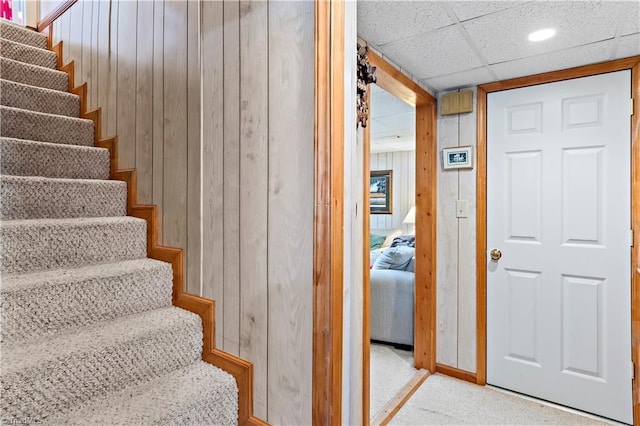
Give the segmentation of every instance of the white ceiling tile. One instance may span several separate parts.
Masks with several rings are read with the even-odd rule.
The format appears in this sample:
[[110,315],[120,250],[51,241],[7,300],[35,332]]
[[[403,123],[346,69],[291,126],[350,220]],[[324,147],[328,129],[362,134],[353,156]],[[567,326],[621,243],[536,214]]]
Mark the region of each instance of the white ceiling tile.
[[540,73],[570,68],[578,66],[607,61],[610,55],[613,40],[601,42],[556,52],[497,64],[489,66],[496,73],[500,80],[508,79],[532,75]]
[[514,1],[449,1],[445,3],[450,6],[460,21],[465,21],[474,18],[486,15],[502,10],[519,5],[522,2]]
[[622,37],[616,53],[616,59],[629,57],[632,56],[640,55],[640,33],[634,34]]
[[621,34],[624,35],[628,35],[634,33],[640,32],[640,1],[631,1],[627,3],[627,10],[625,11],[626,21]]
[[368,42],[378,46],[410,37],[452,24],[453,21],[437,2],[427,1],[369,1],[358,1],[357,10],[357,31],[359,36]]
[[415,112],[411,112],[406,114],[391,115],[386,117],[377,119],[377,122],[388,126],[399,131],[404,131],[415,132]]
[[[490,64],[542,54],[611,38],[615,36],[621,7],[625,6],[625,2],[561,1],[540,1],[526,4],[465,22],[464,26],[473,41]],[[542,42],[534,43],[527,41],[528,34],[533,31],[549,27],[557,29],[556,37]]]
[[427,77],[444,75],[482,66],[482,63],[466,41],[457,25],[444,28],[416,37],[381,47],[380,51],[421,81]]
[[480,67],[462,72],[424,80],[422,82],[434,87],[438,92],[466,86],[472,86],[493,81],[493,78],[490,72],[484,67]]

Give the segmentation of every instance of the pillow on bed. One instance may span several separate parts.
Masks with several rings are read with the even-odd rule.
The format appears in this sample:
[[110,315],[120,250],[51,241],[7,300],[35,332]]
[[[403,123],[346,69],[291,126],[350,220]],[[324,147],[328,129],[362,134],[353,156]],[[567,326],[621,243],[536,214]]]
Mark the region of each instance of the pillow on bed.
[[399,246],[386,249],[377,258],[373,264],[372,269],[380,269],[405,270],[411,261],[415,253],[415,249],[413,247],[403,246]]
[[399,236],[403,234],[401,229],[396,229],[388,235],[387,236],[383,243],[381,247],[387,247],[391,246],[394,239]]
[[372,234],[370,234],[370,250],[374,250],[380,248],[385,241],[386,237],[382,235]]

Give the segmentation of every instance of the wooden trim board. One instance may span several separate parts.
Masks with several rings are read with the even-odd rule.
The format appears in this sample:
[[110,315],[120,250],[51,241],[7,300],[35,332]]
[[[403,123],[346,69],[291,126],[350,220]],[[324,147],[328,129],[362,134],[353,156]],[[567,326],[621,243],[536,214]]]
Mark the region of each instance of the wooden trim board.
[[315,5],[315,76],[314,210],[314,247],[313,352],[312,403],[312,424],[317,425],[336,425],[342,423],[342,357],[343,293],[344,201],[344,42],[345,3],[340,0],[316,0]]
[[486,204],[486,183],[487,149],[486,131],[487,93],[559,81],[628,69],[632,70],[632,96],[634,100],[631,135],[631,217],[634,240],[631,259],[631,302],[632,334],[632,359],[635,364],[635,378],[633,382],[633,402],[634,424],[640,424],[640,270],[640,197],[640,55],[618,60],[498,82],[479,86],[477,93],[477,143],[477,313],[477,384],[486,384],[486,252],[486,230],[487,219]]
[[[376,67],[377,85],[416,108],[416,192],[415,196],[416,216],[415,228],[418,242],[416,246],[414,349],[414,363],[416,368],[425,369],[432,372],[436,370],[436,222],[437,169],[438,164],[436,131],[437,127],[436,99],[374,52],[370,51],[369,58],[371,65]],[[370,355],[370,293],[369,264],[365,262],[364,275],[364,309],[363,320],[364,324],[363,373],[363,418],[366,425],[369,420],[370,382],[369,377]],[[369,130],[365,128],[364,147],[365,162],[363,169],[365,180],[363,199],[365,212],[363,241],[368,241],[370,235],[369,222],[369,188],[368,184],[370,143]],[[370,257],[368,244],[365,244],[365,261]]]
[[[73,60],[62,67],[62,41],[51,49],[58,54],[58,69],[67,73],[69,81],[69,92],[80,96],[80,117],[94,121],[94,136],[95,146],[108,149],[110,154],[110,179],[125,181],[127,186],[127,215],[147,220],[147,257],[171,263],[173,271],[173,305],[200,315],[203,325],[203,360],[216,366],[234,376],[238,385],[239,397],[239,425],[262,425],[267,423],[253,416],[253,368],[251,363],[233,355],[226,353],[215,348],[215,306],[214,301],[185,293],[184,272],[184,258],[182,249],[162,246],[158,244],[158,233],[160,222],[157,206],[137,204],[137,177],[135,169],[118,169],[118,146],[117,137],[102,138],[101,108],[87,112],[87,83],[74,87],[74,77],[75,69]],[[52,28],[53,22],[45,27],[49,45],[53,33]]]
[[425,381],[431,373],[424,369],[420,369],[411,379],[394,397],[394,398],[385,405],[378,415],[375,416],[371,421],[371,425],[376,426],[382,426],[387,425],[403,406]]
[[[363,309],[363,367],[362,418],[363,426],[368,426],[370,422],[370,352],[371,348],[370,333],[371,298],[370,289],[370,246],[366,243],[369,239],[370,233],[370,200],[369,196],[370,188],[370,181],[367,177],[370,172],[370,138],[371,130],[369,124],[363,131],[363,202],[362,206],[363,214]],[[370,105],[370,92],[367,90],[367,104]]]
[[469,382],[473,383],[477,383],[477,378],[475,373],[473,373],[453,367],[442,364],[436,363],[436,372],[442,374],[455,378]]

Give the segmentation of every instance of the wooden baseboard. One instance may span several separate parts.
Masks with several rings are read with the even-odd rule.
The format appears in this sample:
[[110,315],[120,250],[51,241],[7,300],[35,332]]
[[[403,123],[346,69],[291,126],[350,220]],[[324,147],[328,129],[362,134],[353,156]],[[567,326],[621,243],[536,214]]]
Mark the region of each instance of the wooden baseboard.
[[[69,92],[80,96],[80,117],[94,121],[94,146],[108,149],[110,154],[110,179],[125,181],[127,186],[127,215],[147,220],[147,257],[172,264],[173,273],[173,305],[197,314],[201,317],[203,326],[203,360],[216,366],[232,375],[236,379],[239,393],[239,425],[266,425],[269,424],[253,416],[253,368],[250,362],[219,350],[215,348],[215,301],[184,293],[184,254],[182,249],[162,246],[158,241],[158,231],[161,227],[157,206],[137,204],[137,175],[135,169],[118,169],[118,137],[102,137],[101,108],[87,112],[87,82],[77,87],[74,80],[75,66],[73,61],[62,66],[62,41],[50,49],[57,54],[58,69],[67,73],[69,81]],[[52,24],[49,24],[44,32],[48,38],[48,45],[51,46]]]
[[477,377],[475,373],[473,373],[453,367],[437,363],[435,372],[439,373],[476,384],[477,382]]

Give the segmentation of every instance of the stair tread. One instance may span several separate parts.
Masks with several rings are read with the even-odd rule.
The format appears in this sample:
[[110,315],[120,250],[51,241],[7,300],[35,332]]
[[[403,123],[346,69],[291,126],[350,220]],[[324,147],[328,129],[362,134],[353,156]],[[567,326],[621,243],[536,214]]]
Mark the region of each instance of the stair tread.
[[30,85],[2,78],[0,81],[0,101],[2,105],[31,111],[78,118],[80,111],[80,96],[71,93]]
[[67,73],[58,70],[27,63],[4,57],[0,57],[0,67],[2,70],[2,77],[7,80],[21,83],[37,87],[43,87],[65,93],[69,87],[69,81]]
[[55,424],[105,424],[117,425],[131,424],[213,424],[228,425],[237,423],[237,385],[233,376],[203,361],[198,361],[188,366],[172,372],[153,380],[106,395],[65,416],[47,419]]
[[0,136],[22,139],[64,144],[94,146],[94,125],[92,120],[45,113],[5,106],[0,106],[1,120]]
[[42,367],[52,360],[67,358],[73,354],[77,354],[93,352],[135,341],[144,341],[146,335],[164,333],[168,330],[175,330],[179,328],[193,328],[198,329],[201,325],[201,320],[197,315],[179,308],[171,306],[120,318],[102,323],[94,324],[75,330],[69,331],[37,342],[24,345],[18,344],[4,344],[2,364],[3,375],[8,375],[34,368]]
[[107,264],[101,264],[77,268],[66,268],[42,272],[5,276],[0,290],[3,300],[1,312],[3,325],[0,329],[2,343],[20,342],[26,343],[83,326],[155,309],[170,306],[172,301],[173,276],[171,264],[146,258]]
[[1,37],[19,42],[43,49],[47,49],[47,40],[46,36],[42,34],[24,27],[20,25],[4,19],[0,19],[0,35]]
[[0,229],[5,229],[23,227],[44,227],[53,226],[62,228],[89,227],[124,223],[122,224],[146,224],[146,220],[130,216],[117,216],[115,217],[74,218],[52,218],[4,220],[0,221]]
[[2,282],[1,293],[6,293],[43,286],[48,286],[71,281],[78,281],[90,278],[107,277],[112,277],[131,272],[148,270],[167,267],[168,263],[157,260],[148,258],[143,258],[110,263],[90,265],[74,268],[63,268],[51,270],[17,274],[2,276]]
[[0,137],[0,173],[19,176],[37,176],[57,178],[86,179],[108,179],[110,171],[110,154],[108,149],[94,146],[71,145],[4,137]]
[[17,60],[24,63],[28,63],[54,69],[57,67],[57,55],[55,52],[25,44],[1,37],[0,38],[0,54],[4,57],[11,59]]

